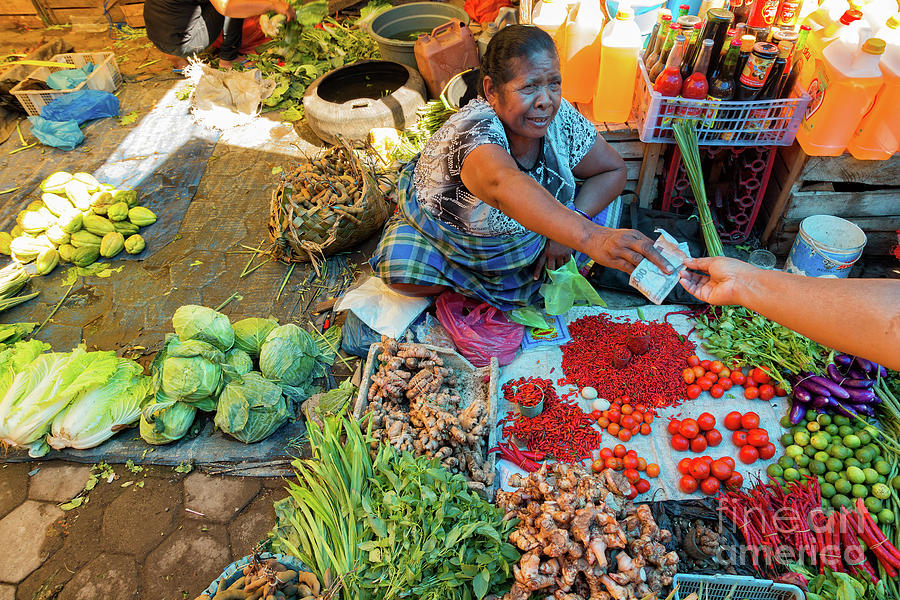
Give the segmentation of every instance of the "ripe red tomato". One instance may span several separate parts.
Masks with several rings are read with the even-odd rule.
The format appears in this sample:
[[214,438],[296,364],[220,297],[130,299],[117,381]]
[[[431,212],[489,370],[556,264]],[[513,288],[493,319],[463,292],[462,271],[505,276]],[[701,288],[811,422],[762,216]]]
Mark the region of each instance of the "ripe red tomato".
[[712,380],[703,377],[698,379],[696,383],[702,391],[709,391],[714,383]]
[[621,416],[619,423],[621,427],[625,429],[630,430],[635,427],[635,421],[634,417],[630,414],[625,415]]
[[640,478],[640,474],[636,469],[630,468],[626,468],[623,472],[623,474],[628,481],[633,484],[637,483]]
[[756,399],[759,395],[759,389],[754,386],[747,386],[744,390],[744,395],[746,399],[751,400]]
[[698,484],[697,480],[689,475],[685,475],[680,479],[679,486],[680,490],[684,493],[688,494],[696,492],[698,488]]
[[686,457],[679,461],[677,466],[678,470],[682,475],[686,475],[690,473],[690,465],[692,464],[693,458]]
[[699,366],[700,362],[700,358],[696,355],[692,355],[687,358],[687,364],[692,367],[697,366]]
[[646,423],[642,423],[639,428],[639,431],[641,435],[650,435],[651,431],[652,431],[650,425]]
[[621,414],[619,410],[609,410],[607,413],[607,417],[611,423],[615,423],[618,424],[621,418]]
[[725,487],[730,490],[737,490],[741,488],[743,484],[743,477],[740,472],[734,471],[731,476],[725,483]]
[[671,419],[667,426],[667,431],[671,434],[675,434],[679,432],[680,420],[676,419]]
[[742,415],[741,420],[741,424],[742,428],[747,430],[754,429],[759,427],[760,419],[758,415],[754,412],[749,412]]
[[755,428],[747,432],[747,443],[758,448],[759,448],[769,443],[769,437],[767,432],[765,429]]
[[670,443],[672,448],[677,451],[687,451],[690,445],[689,440],[680,434],[676,434],[672,436]]
[[767,371],[767,367],[759,367],[752,370],[750,374],[751,378],[758,384],[764,384],[769,383],[771,379]]
[[720,387],[725,391],[730,390],[733,385],[733,381],[729,378],[725,377],[721,377],[716,384]]
[[655,463],[648,464],[646,469],[646,473],[648,477],[654,478],[658,477],[660,471],[660,467]]
[[718,446],[722,440],[722,436],[720,432],[716,429],[712,429],[704,434],[707,444],[712,447]]
[[724,369],[724,365],[721,361],[715,360],[710,363],[709,370],[713,373],[718,374]]
[[687,368],[683,370],[682,375],[683,379],[686,384],[692,384],[696,378],[692,368]]
[[710,455],[705,455],[700,457],[697,459],[704,462],[709,466],[711,466],[713,459]]
[[706,479],[710,473],[710,466],[704,460],[694,460],[690,467],[690,475],[698,480]]
[[630,491],[626,498],[632,500],[637,496],[639,492],[638,491],[634,484],[630,484]]
[[771,400],[775,395],[775,391],[774,387],[768,384],[763,384],[759,386],[759,398],[764,401]]
[[773,458],[776,452],[776,446],[770,442],[763,446],[758,448],[760,458],[764,460],[768,460]]
[[713,385],[710,389],[710,395],[714,398],[721,398],[724,394],[724,390],[721,386],[717,385]]
[[688,386],[686,394],[689,399],[696,399],[701,394],[703,390],[699,385],[695,383]]
[[618,443],[613,449],[613,455],[617,458],[622,458],[626,455],[627,451],[624,445]]
[[690,440],[690,448],[692,452],[699,453],[704,452],[707,448],[707,441],[705,437],[700,435]]
[[721,460],[727,462],[731,467],[733,470],[735,467],[735,461],[732,457],[728,456],[725,456],[718,460]]
[[755,462],[759,459],[759,452],[757,448],[748,444],[743,446],[742,446],[739,452],[739,459],[742,463],[747,464],[751,464]]
[[686,438],[691,439],[695,438],[699,433],[699,426],[696,420],[688,418],[681,421],[679,428],[679,433]]
[[708,370],[709,370],[711,365],[711,361],[707,360],[701,360],[700,365],[703,369]]
[[787,391],[779,385],[774,387],[776,396],[781,397],[786,397],[787,395]]
[[733,472],[733,467],[728,462],[718,459],[712,462],[710,470],[712,476],[721,481],[727,481]]
[[637,469],[638,461],[637,457],[633,455],[626,454],[623,458],[623,464],[626,469]]
[[707,412],[703,412],[698,416],[697,421],[700,430],[704,431],[708,431],[714,428],[716,424],[715,416]]
[[704,376],[706,373],[705,369],[699,366],[695,366],[691,369],[694,375],[695,379],[698,379]]
[[724,423],[725,427],[729,430],[734,431],[741,428],[741,414],[737,411],[732,411],[725,416]]
[[719,379],[723,378],[730,378],[731,370],[726,367],[725,367],[718,374]]
[[732,370],[730,377],[734,384],[740,385],[744,384],[746,380],[746,376],[744,374],[741,370]]
[[608,447],[604,447],[599,450],[599,458],[605,459],[614,457],[612,450]]
[[638,458],[637,451],[633,449],[627,450],[627,451],[625,455],[627,457],[633,457],[636,459]]
[[599,473],[605,469],[605,462],[602,458],[598,458],[592,462],[591,466],[592,472]]
[[639,493],[645,493],[649,491],[651,486],[650,487],[650,482],[644,479],[640,479],[634,484]]
[[747,445],[747,432],[738,430],[734,432],[732,436],[732,441],[735,446],[742,447]]
[[706,495],[712,496],[718,493],[721,485],[719,480],[714,477],[710,477],[702,481],[700,488],[702,492]]

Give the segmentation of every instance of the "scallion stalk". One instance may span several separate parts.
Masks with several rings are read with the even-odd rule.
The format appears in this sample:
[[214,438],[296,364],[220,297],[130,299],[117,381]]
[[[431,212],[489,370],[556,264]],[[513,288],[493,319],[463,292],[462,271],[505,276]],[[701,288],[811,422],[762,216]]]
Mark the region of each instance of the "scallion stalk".
[[704,239],[709,256],[720,256],[724,254],[722,243],[713,221],[707,199],[699,151],[698,137],[696,130],[696,120],[677,120],[672,123],[676,141],[682,156],[694,196],[699,216]]

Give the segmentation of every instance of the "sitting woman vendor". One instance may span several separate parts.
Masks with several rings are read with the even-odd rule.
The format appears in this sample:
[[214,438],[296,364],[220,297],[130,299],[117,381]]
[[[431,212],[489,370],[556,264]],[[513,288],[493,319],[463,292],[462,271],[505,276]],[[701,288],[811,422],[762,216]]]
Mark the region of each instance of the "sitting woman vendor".
[[[620,194],[626,180],[624,161],[571,104],[561,98],[560,62],[551,36],[536,27],[513,25],[502,29],[493,37],[482,60],[483,96],[472,100],[446,122],[427,143],[417,162],[409,163],[400,173],[398,211],[390,220],[371,262],[375,273],[395,291],[412,296],[431,296],[450,288],[506,311],[535,303],[544,277],[544,268],[555,269],[567,263],[576,249],[600,264],[630,273],[645,256],[669,273],[668,265],[653,247],[653,241],[636,231],[601,227],[590,221]],[[575,177],[585,180],[576,198]]]
[[293,8],[284,0],[146,0],[144,4],[144,18],[148,38],[158,49],[167,54],[174,67],[178,69],[187,65],[186,58],[201,52],[214,43],[222,33],[222,43],[219,52],[219,68],[230,68],[242,45],[244,19],[272,11],[285,15],[289,19],[296,17]]

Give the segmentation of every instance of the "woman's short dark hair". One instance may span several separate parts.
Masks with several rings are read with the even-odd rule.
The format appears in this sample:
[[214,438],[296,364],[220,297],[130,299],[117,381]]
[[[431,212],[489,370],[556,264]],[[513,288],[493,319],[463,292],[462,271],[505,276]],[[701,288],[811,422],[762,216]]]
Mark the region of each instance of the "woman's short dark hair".
[[547,52],[556,55],[557,51],[551,36],[538,27],[526,25],[510,25],[498,31],[491,39],[481,60],[481,73],[482,79],[486,76],[491,78],[495,85],[501,85],[509,81],[513,77],[509,67],[512,59],[527,57],[543,52]]

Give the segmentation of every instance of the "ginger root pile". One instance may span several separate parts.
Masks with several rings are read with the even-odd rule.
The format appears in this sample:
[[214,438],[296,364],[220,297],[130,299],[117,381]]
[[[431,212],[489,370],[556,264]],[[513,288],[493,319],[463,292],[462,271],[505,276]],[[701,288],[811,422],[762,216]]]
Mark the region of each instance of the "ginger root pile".
[[372,377],[368,394],[369,404],[368,411],[372,416],[373,452],[379,443],[386,443],[401,451],[439,459],[443,467],[453,473],[463,473],[467,478],[471,489],[483,491],[494,482],[495,473],[486,458],[486,442],[489,430],[487,421],[488,411],[485,401],[474,401],[460,412],[460,396],[453,392],[458,380],[453,370],[445,366],[440,356],[433,350],[419,344],[402,343],[382,335],[379,369]]
[[648,506],[633,504],[624,497],[630,490],[629,482],[620,474],[609,469],[595,475],[581,465],[557,463],[524,477],[514,475],[509,482],[519,490],[497,493],[497,505],[506,510],[506,517],[521,520],[510,539],[524,554],[514,569],[515,582],[504,600],[528,600],[534,592],[547,600],[627,600],[658,596],[663,587],[671,584],[679,559],[677,552],[667,552],[663,544],[671,539],[671,533],[658,527]]

